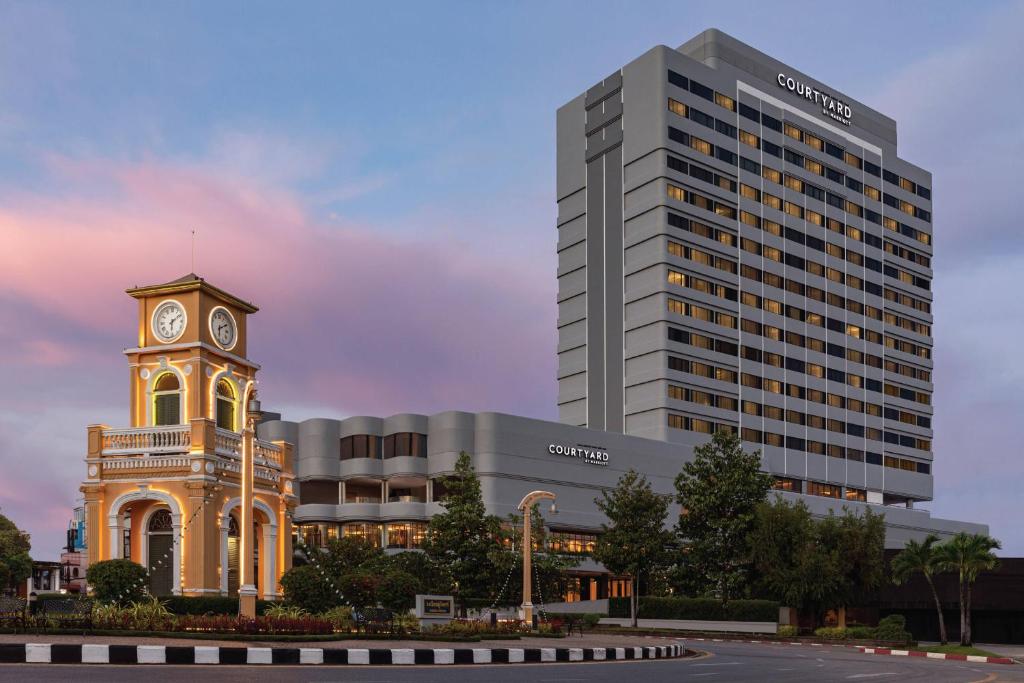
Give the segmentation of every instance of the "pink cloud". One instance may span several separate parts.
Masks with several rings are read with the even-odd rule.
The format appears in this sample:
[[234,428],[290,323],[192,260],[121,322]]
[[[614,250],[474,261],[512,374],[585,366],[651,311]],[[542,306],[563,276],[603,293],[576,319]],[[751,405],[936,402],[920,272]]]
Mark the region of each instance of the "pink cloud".
[[[301,198],[278,188],[198,165],[176,165],[152,161],[132,164],[52,158],[48,164],[62,193],[6,195],[0,207],[0,230],[5,243],[0,255],[0,321],[11,321],[0,334],[8,350],[0,359],[5,372],[5,395],[0,401],[0,427],[25,406],[47,406],[45,429],[18,413],[0,451],[0,467],[8,474],[0,491],[0,506],[28,525],[39,548],[57,548],[81,476],[84,427],[89,421],[123,425],[126,409],[108,407],[126,399],[120,350],[133,344],[135,303],[123,293],[126,287],[170,280],[190,271],[190,229],[198,229],[196,271],[208,280],[262,307],[252,320],[250,357],[263,365],[261,392],[265,405],[321,406],[324,416],[458,409],[507,411],[550,417],[554,414],[555,281],[545,262],[508,256],[499,243],[482,252],[453,240],[447,227],[426,221],[403,230],[401,238],[373,226],[335,220],[327,225],[312,219]],[[45,486],[28,466],[25,454],[43,451],[52,465]],[[59,498],[56,510],[40,515],[32,500]]]

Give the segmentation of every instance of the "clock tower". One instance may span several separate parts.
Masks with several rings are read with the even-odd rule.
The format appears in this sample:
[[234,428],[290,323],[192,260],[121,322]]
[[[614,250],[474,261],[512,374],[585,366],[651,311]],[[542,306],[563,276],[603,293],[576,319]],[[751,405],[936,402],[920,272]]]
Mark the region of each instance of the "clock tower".
[[254,459],[253,495],[257,592],[266,600],[279,597],[279,578],[291,563],[291,510],[295,504],[291,445],[283,442],[264,442],[254,437],[253,426],[260,416],[246,410],[255,394],[258,365],[247,358],[247,320],[258,308],[192,274],[169,282],[126,290],[138,303],[137,344],[125,350],[129,373],[129,415],[126,429],[93,424],[88,430],[87,477],[82,486],[89,526],[89,563],[116,558],[128,558],[147,568],[150,591],[155,594],[236,594],[239,587],[242,460],[244,449],[251,448]]

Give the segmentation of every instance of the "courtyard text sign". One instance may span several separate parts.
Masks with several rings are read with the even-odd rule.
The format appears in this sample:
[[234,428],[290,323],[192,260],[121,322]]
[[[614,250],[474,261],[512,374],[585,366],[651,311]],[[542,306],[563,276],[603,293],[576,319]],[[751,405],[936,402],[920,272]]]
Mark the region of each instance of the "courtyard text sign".
[[829,94],[817,89],[783,73],[779,73],[777,79],[779,86],[806,99],[822,106],[822,113],[843,124],[849,126],[852,118],[852,110],[849,105]]

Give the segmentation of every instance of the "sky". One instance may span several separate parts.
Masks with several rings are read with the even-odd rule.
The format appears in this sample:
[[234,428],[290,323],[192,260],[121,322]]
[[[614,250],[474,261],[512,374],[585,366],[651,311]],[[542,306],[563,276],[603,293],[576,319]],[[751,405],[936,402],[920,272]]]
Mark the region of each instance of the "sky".
[[250,321],[250,357],[262,365],[260,392],[264,406],[293,418],[449,410],[498,411],[556,420],[555,108],[658,43],[676,47],[706,28],[718,28],[898,120],[900,155],[934,174],[935,501],[921,505],[937,516],[987,523],[1010,557],[1024,555],[1024,527],[1016,522],[1024,467],[1020,451],[1024,373],[1018,350],[1024,337],[1024,237],[1015,208],[1024,142],[1022,78],[1024,2],[733,3],[556,1],[415,3],[123,2],[55,3],[0,0],[0,510],[30,532],[37,559],[56,559],[84,472],[87,424],[127,425],[127,363],[121,351],[133,344],[137,308],[124,289],[174,279],[191,271],[191,230],[196,230],[195,272],[262,308]]

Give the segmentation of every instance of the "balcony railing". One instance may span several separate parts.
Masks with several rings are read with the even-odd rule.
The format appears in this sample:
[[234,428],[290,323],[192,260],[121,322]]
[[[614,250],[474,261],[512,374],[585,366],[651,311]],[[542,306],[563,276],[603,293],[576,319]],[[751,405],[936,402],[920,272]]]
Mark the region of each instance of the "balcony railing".
[[156,427],[124,429],[114,429],[104,430],[102,434],[102,455],[134,455],[160,453],[178,453],[189,452],[191,445],[191,428],[188,424]]
[[[145,456],[189,453],[192,446],[192,429],[190,425],[174,425],[121,429],[107,429],[102,432],[101,448],[103,456]],[[214,449],[216,454],[232,460],[241,460],[242,435],[217,427],[214,438]],[[282,469],[282,448],[276,444],[256,439],[254,443],[254,465],[278,471]]]

